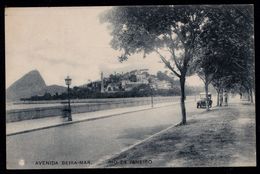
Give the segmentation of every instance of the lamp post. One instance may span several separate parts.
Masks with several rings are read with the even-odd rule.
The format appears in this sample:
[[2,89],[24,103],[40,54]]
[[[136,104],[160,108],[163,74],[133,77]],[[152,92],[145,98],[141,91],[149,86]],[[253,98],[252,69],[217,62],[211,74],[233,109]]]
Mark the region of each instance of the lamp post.
[[151,94],[151,106],[153,109],[153,103],[154,105],[153,100],[153,90],[152,79],[150,77],[148,80],[150,86]]
[[69,87],[71,84],[72,79],[68,76],[67,77],[65,80],[65,83],[68,87],[68,110],[67,108],[68,116],[68,121],[72,121],[71,109],[70,102],[70,87]]
[[151,86],[151,103],[152,109],[154,104],[153,97],[153,86]]

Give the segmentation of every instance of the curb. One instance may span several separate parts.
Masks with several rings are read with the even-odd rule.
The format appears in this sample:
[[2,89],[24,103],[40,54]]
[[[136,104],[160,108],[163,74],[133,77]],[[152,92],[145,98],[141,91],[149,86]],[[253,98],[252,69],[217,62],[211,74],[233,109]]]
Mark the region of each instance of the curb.
[[[155,137],[168,131],[168,130],[179,126],[179,122],[178,124],[175,124],[168,127],[152,135],[151,136],[137,142],[130,146],[123,149],[119,152],[115,153],[111,155],[108,155],[100,159],[95,163],[90,166],[89,168],[120,168],[120,167],[113,166],[111,167],[105,167],[105,164],[101,164],[108,160],[114,158],[115,158],[121,154],[128,151],[141,144],[146,142]],[[192,115],[194,117],[195,117],[201,114],[201,113]],[[213,106],[212,108],[217,108],[217,106]],[[207,111],[203,111],[202,113],[209,112]]]
[[[53,125],[42,127],[37,128],[28,130],[6,134],[6,136],[12,136],[14,135],[26,133],[35,131],[40,130],[56,127],[61,126],[77,123],[88,121],[92,121],[100,119],[109,118],[109,117],[118,116],[124,114],[132,113],[142,111],[153,109],[161,108],[163,107],[167,107],[173,105],[179,104],[179,102],[174,102],[176,103],[172,103],[168,105],[153,107],[154,108],[148,108],[142,109],[131,111],[125,112],[114,114],[103,116],[98,117],[94,118],[88,118],[81,120],[74,121],[68,122],[60,123]],[[188,101],[186,102],[190,102],[192,101]]]
[[[115,157],[120,155],[120,154],[129,150],[140,144],[141,144],[159,135],[164,133],[170,129],[177,126],[178,124],[174,125],[172,125],[152,135],[151,136],[139,141],[132,145],[123,149],[119,152],[115,153],[116,154],[106,156],[102,158],[95,163],[90,166],[90,168],[104,168],[106,167],[102,167],[98,166],[100,165],[104,162]],[[110,168],[117,168],[115,167],[107,167]]]
[[[104,168],[106,167],[99,166],[97,165],[101,165],[104,162],[115,157],[120,155],[120,154],[129,150],[135,147],[136,146],[141,144],[159,135],[164,133],[170,129],[178,126],[180,124],[178,123],[173,125],[172,125],[152,135],[151,136],[137,142],[132,145],[121,150],[121,151],[111,155],[106,156],[102,158],[95,163],[90,166],[90,168]],[[116,167],[107,167],[110,168],[118,168]],[[197,114],[193,115],[195,116],[199,115]]]

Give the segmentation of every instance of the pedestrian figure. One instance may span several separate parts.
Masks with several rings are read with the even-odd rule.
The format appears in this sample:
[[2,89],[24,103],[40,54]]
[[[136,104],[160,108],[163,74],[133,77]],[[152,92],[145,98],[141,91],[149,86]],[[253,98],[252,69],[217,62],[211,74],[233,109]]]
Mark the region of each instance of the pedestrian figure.
[[224,96],[224,106],[228,106],[228,95],[227,91],[225,91]]
[[223,93],[222,91],[219,95],[219,99],[220,101],[219,105],[222,106],[223,100]]

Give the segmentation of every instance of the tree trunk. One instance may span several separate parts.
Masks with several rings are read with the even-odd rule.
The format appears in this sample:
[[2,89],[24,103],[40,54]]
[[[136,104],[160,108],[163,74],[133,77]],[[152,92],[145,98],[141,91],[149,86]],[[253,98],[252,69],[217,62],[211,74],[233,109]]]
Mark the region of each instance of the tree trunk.
[[206,100],[206,110],[209,111],[209,106],[208,93],[208,85],[209,85],[207,81],[205,84],[205,86]]
[[223,89],[220,89],[220,106],[222,106],[223,102]]
[[249,89],[250,95],[250,101],[252,104],[253,102],[254,104],[253,99],[252,89]]
[[184,125],[186,124],[186,116],[185,101],[185,77],[181,77],[180,79],[181,91],[181,106],[182,116],[182,120],[181,124]]
[[248,101],[250,101],[250,89],[247,90],[248,96]]
[[220,104],[219,98],[220,92],[220,90],[217,90],[217,106],[221,105]]

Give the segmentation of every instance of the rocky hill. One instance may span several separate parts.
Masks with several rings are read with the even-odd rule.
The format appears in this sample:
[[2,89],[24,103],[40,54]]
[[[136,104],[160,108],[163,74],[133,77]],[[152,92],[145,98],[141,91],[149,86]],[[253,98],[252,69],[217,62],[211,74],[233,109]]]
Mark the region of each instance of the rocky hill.
[[33,70],[26,74],[18,80],[11,85],[6,91],[6,100],[8,101],[19,100],[20,98],[24,98],[29,97],[42,90],[47,87],[46,86],[45,82],[43,79],[40,74],[37,70]]
[[55,95],[56,93],[60,94],[64,92],[66,92],[67,88],[62,86],[56,85],[49,85],[51,86],[47,86],[42,90],[37,93],[37,95],[43,95],[45,93],[50,93],[51,95]]
[[26,74],[18,80],[11,85],[6,91],[6,101],[16,101],[21,99],[19,98],[28,98],[34,95],[42,95],[47,92],[48,93],[52,94],[50,95],[55,95],[56,93],[60,94],[66,91],[66,87],[56,85],[46,86],[45,82],[41,75],[40,75],[39,71],[35,70],[33,70]]

